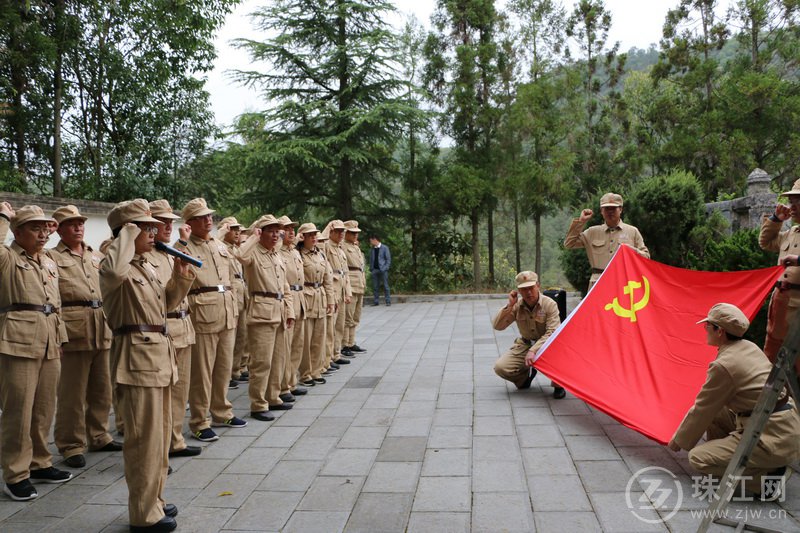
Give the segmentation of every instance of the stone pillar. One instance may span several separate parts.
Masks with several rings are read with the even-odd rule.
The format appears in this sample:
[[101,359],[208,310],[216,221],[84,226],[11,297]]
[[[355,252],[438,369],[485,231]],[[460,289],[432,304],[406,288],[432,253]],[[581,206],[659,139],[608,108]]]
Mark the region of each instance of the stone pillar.
[[767,194],[771,193],[770,189],[771,177],[767,172],[759,168],[755,168],[750,174],[747,179],[746,186],[746,196],[753,196],[759,194]]

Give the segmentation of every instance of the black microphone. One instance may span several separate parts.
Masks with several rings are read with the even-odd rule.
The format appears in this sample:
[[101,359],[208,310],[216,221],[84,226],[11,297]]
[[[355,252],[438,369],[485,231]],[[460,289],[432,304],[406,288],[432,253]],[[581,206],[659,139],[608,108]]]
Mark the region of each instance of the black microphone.
[[160,241],[155,241],[155,248],[168,254],[178,258],[199,268],[202,267],[202,261],[198,259],[188,255]]

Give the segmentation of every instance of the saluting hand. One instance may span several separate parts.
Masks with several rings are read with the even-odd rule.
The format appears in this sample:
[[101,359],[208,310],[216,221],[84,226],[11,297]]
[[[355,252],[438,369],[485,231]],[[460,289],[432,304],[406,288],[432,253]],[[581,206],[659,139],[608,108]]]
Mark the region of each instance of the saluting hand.
[[189,238],[191,235],[191,228],[188,224],[184,224],[178,228],[180,240],[185,241],[183,242],[188,242]]
[[2,214],[6,216],[10,219],[14,217],[15,216],[15,212],[10,203],[6,202],[2,202],[1,204],[0,202],[0,214]]
[[517,290],[513,290],[509,293],[509,297],[507,307],[509,308],[513,308],[513,307],[517,302],[518,295],[518,291]]
[[593,212],[592,209],[583,209],[578,219],[582,222],[586,222],[593,216]]

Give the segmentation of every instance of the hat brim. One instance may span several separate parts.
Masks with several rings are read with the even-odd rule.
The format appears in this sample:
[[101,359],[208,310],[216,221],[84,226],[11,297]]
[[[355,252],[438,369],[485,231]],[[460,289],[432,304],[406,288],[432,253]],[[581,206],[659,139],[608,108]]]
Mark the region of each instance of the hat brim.
[[49,217],[45,217],[35,216],[22,221],[20,221],[15,223],[15,219],[12,219],[11,227],[14,229],[31,222],[40,222],[53,223],[53,222],[57,223],[56,219]]
[[300,235],[318,234],[321,232],[317,229],[313,229],[315,230],[310,230],[303,232],[300,233]]
[[706,317],[696,322],[696,324],[698,324],[705,323],[710,321],[708,317]]
[[125,222],[138,223],[149,223],[160,224],[162,225],[166,223],[150,216],[144,216],[142,217],[137,217],[134,219],[132,219]]
[[215,213],[216,211],[211,209],[205,208],[202,209],[192,214],[191,215],[186,217],[186,221],[191,220],[191,219],[208,215]]
[[603,207],[621,207],[624,205],[617,203],[604,203],[600,205],[601,209]]
[[284,227],[295,227],[299,226],[299,222],[291,222],[287,224],[281,224],[283,228]]
[[357,228],[345,228],[347,232],[355,233],[359,233],[363,230],[361,230]]
[[781,193],[779,196],[783,197],[784,196],[800,196],[800,190],[792,190]]
[[60,221],[53,219],[54,220],[60,225],[61,223],[69,221],[78,219],[84,221],[88,220],[88,217],[81,215],[76,215],[72,216],[69,216],[64,218]]
[[523,288],[534,286],[539,282],[537,281],[527,281],[529,282],[524,282],[520,284],[516,285],[518,289]]
[[156,218],[160,218],[172,220],[177,220],[181,218],[181,217],[176,215],[172,213],[168,213],[164,212],[166,213],[153,213],[152,216]]

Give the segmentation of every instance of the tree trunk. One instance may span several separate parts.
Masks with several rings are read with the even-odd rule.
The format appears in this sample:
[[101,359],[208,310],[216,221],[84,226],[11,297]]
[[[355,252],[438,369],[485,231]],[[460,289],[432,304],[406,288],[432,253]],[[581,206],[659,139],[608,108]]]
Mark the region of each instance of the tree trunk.
[[493,209],[490,207],[487,218],[487,231],[488,237],[487,241],[488,251],[488,279],[487,281],[490,286],[494,285],[495,278],[494,261],[494,237],[493,214]]
[[62,73],[64,33],[64,22],[65,0],[59,0],[56,5],[55,16],[55,23],[56,59],[54,75],[54,100],[53,113],[54,121],[53,136],[54,136],[52,157],[53,173],[53,196],[59,198],[63,196],[61,167],[62,163],[62,152],[61,133],[62,111],[63,77]]
[[535,270],[537,274],[541,277],[541,250],[542,246],[541,225],[541,214],[537,212],[534,216],[535,232]]
[[[338,70],[339,83],[337,96],[339,112],[346,111],[349,107],[349,99],[347,95],[349,90],[349,76],[347,50],[346,15],[347,8],[342,0],[338,0],[339,15],[337,19],[337,43],[339,47]],[[348,157],[343,157],[340,162],[338,170],[339,192],[339,214],[343,220],[353,219],[352,185],[351,181],[352,163]],[[338,129],[340,133],[348,128],[348,124],[339,124]]]
[[477,209],[475,209],[470,217],[472,230],[471,244],[472,244],[473,276],[473,285],[476,290],[481,287],[480,255],[479,246],[479,214]]
[[520,236],[519,223],[519,200],[515,193],[515,196],[513,202],[514,228],[514,240],[516,272],[519,273],[521,270]]
[[417,292],[419,291],[418,273],[418,242],[417,231],[412,224],[411,235],[411,244],[412,266],[412,286],[414,291]]

